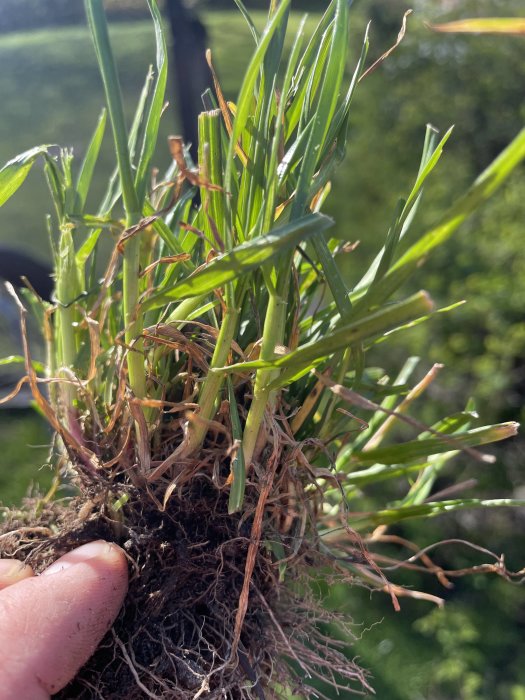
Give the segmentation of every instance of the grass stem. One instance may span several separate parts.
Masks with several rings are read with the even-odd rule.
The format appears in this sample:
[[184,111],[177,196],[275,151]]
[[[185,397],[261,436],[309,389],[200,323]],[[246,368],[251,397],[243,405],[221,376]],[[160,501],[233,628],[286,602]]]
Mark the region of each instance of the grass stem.
[[[182,454],[190,455],[202,445],[208,428],[208,423],[213,417],[217,401],[224,379],[224,375],[211,372],[205,377],[199,399],[199,409],[198,418],[189,424],[187,441]],[[211,363],[210,368],[222,367],[227,363],[238,322],[239,310],[233,305],[227,306],[223,317]],[[229,283],[228,287],[233,286]]]
[[[109,38],[108,28],[102,0],[85,0],[86,11],[102,76],[117,158],[120,183],[126,216],[126,229],[139,223],[141,216],[141,209],[134,182],[128,145],[120,85]],[[138,236],[134,236],[126,243],[124,251],[123,280],[124,323],[126,344],[134,349],[128,354],[128,368],[130,385],[134,394],[139,398],[144,398],[146,393],[144,363],[142,355],[142,343],[140,339],[143,329],[142,315],[138,309],[139,289],[139,264],[140,240]]]
[[[276,390],[270,391],[269,386],[278,374],[280,370],[261,370],[257,372],[254,388],[254,396],[247,416],[243,439],[243,450],[245,463],[248,468],[254,455],[266,408],[271,408],[275,402]],[[285,298],[277,294],[271,294],[265,320],[260,356],[261,360],[274,360],[276,346],[282,344],[287,306]]]

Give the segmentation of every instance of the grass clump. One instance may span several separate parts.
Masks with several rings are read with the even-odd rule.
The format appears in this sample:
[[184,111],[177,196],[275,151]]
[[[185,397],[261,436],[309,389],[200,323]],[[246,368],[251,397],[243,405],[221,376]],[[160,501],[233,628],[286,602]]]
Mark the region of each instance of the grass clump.
[[[436,479],[453,456],[461,452],[481,461],[491,461],[477,447],[515,434],[515,423],[473,428],[476,415],[471,405],[429,427],[408,415],[409,408],[436,377],[438,365],[414,384],[415,359],[409,359],[394,379],[365,363],[368,348],[427,318],[435,311],[426,291],[403,298],[397,292],[441,243],[498,188],[525,155],[525,133],[521,133],[435,226],[400,252],[427,182],[450,135],[428,128],[413,188],[398,205],[381,251],[354,289],[348,289],[337,263],[353,246],[321,211],[334,169],[344,158],[354,92],[365,75],[368,36],[349,85],[345,83],[348,40],[348,2],[333,0],[309,38],[301,24],[287,58],[283,49],[291,2],[272,2],[262,34],[238,1],[256,45],[235,105],[226,101],[215,73],[215,92],[204,94],[196,165],[180,137],[169,138],[172,165],[162,178],[152,169],[167,80],[166,45],[155,0],[149,0],[157,44],[156,65],[148,75],[130,131],[125,128],[119,85],[101,0],[86,0],[86,8],[108,102],[76,176],[72,152],[42,145],[17,157],[0,170],[0,204],[17,191],[37,158],[42,158],[56,213],[48,222],[55,263],[55,302],[45,303],[28,290],[24,298],[41,322],[47,349],[47,370],[38,373],[25,340],[26,376],[36,403],[57,433],[57,473],[68,475],[80,493],[65,504],[49,496],[28,502],[25,511],[6,513],[4,552],[26,557],[39,570],[73,545],[101,536],[120,543],[130,555],[131,584],[126,604],[112,631],[63,697],[265,697],[265,693],[312,695],[315,676],[355,690],[370,689],[366,674],[345,657],[342,645],[326,636],[316,621],[346,623],[322,609],[309,584],[322,568],[331,580],[359,581],[389,593],[397,609],[399,596],[417,594],[387,580],[372,549],[387,540],[386,527],[406,518],[427,517],[460,508],[511,504],[432,495]],[[97,212],[85,209],[107,122],[113,133],[117,165]],[[410,486],[397,501],[370,509],[366,488],[394,478]],[[114,249],[99,280],[101,242],[112,236]],[[410,430],[409,437],[386,440],[400,424]],[[511,577],[499,562],[486,564],[487,569]],[[446,581],[445,574],[420,555],[430,570]],[[18,299],[25,339],[25,307]]]

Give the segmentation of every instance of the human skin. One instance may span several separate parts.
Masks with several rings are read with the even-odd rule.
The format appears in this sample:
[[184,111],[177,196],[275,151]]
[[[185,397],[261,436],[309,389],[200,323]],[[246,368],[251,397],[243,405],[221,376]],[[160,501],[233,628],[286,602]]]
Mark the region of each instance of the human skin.
[[0,700],[45,700],[66,686],[92,654],[115,619],[126,595],[128,583],[126,555],[118,546],[97,540],[66,554],[36,577],[31,568],[13,560],[0,559]]

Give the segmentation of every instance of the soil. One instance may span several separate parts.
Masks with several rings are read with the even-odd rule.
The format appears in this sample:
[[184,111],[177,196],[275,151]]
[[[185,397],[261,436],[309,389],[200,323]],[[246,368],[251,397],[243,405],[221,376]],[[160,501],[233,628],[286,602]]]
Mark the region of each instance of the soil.
[[[110,700],[149,698],[221,698],[262,700],[280,696],[279,687],[290,687],[300,697],[313,697],[312,676],[326,677],[328,671],[337,670],[349,684],[368,687],[363,672],[328,642],[310,618],[328,621],[330,616],[312,598],[305,574],[312,567],[314,552],[302,551],[287,572],[287,586],[279,581],[279,566],[266,543],[274,536],[287,548],[286,539],[266,529],[255,560],[246,612],[237,646],[234,641],[236,617],[242,593],[251,534],[254,507],[250,510],[250,495],[243,515],[228,515],[227,497],[217,489],[208,475],[200,474],[191,479],[182,491],[171,497],[163,511],[154,493],[126,484],[127,502],[117,513],[109,507],[110,484],[99,481],[81,485],[83,495],[67,501],[46,502],[28,498],[22,510],[10,512],[0,528],[0,556],[16,556],[39,572],[60,556],[83,543],[102,538],[120,544],[129,557],[130,584],[127,599],[114,625],[76,679],[55,697],[65,700],[95,698]],[[113,503],[116,486],[112,484]]]

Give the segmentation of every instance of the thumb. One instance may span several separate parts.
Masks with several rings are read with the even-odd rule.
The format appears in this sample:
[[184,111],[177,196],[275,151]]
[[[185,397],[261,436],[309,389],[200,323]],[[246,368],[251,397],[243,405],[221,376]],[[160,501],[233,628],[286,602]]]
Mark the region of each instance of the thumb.
[[118,547],[103,541],[96,541],[83,546],[63,556],[37,577],[26,578],[0,592],[0,700],[43,700],[62,689],[90,657],[118,614],[127,590],[127,566],[124,552]]

